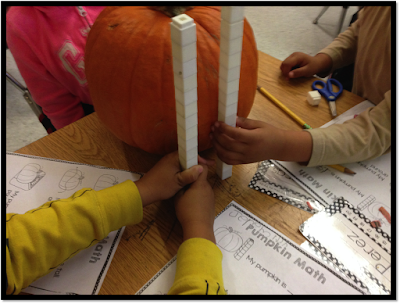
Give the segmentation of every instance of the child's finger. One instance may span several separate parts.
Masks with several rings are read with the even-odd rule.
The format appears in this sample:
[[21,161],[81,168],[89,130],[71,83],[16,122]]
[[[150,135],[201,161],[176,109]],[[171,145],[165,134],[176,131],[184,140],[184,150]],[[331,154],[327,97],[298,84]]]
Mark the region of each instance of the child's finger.
[[[208,167],[206,166],[202,166],[203,170],[199,175],[197,179],[191,183],[195,184],[196,182],[207,181],[208,171]],[[179,200],[185,193],[187,189],[188,188],[184,187],[176,193],[174,197],[174,199],[175,203],[179,201]],[[191,170],[193,168],[197,167],[199,166],[194,166],[189,169],[182,172],[183,174],[183,172]],[[189,187],[193,187],[195,185],[192,185]],[[190,184],[189,182],[187,185]],[[186,178],[184,177],[183,177],[184,179]],[[188,181],[188,179],[185,180]]]
[[214,132],[214,133],[216,141],[226,150],[233,151],[231,152],[243,153],[248,146],[240,141],[233,139],[227,134],[222,130],[218,130]]
[[215,129],[217,133],[223,134],[231,138],[239,141],[243,140],[243,137],[240,132],[240,129],[230,126],[223,122],[217,122],[215,125],[216,128]]
[[207,181],[208,169],[208,167],[207,166],[203,166],[203,170],[200,174],[196,181],[196,182],[199,181]]
[[206,166],[198,165],[196,165],[184,171],[176,173],[178,184],[182,187],[183,187],[196,181],[203,171]]
[[213,139],[213,145],[219,158],[224,162],[227,164],[232,165],[240,164],[239,155],[240,154],[227,150],[220,145],[217,140]]
[[[259,129],[265,126],[265,123],[260,121],[237,117],[237,125],[241,128],[233,128],[223,123],[220,123],[218,128],[215,128],[214,134],[221,145],[226,149],[241,153],[245,153],[250,143],[251,145],[254,140],[254,130]],[[226,138],[222,137],[225,136]]]
[[284,60],[281,64],[280,68],[282,72],[282,74],[286,76],[291,71],[292,67],[296,66],[298,63],[297,58],[295,53],[293,54],[292,54]]
[[309,65],[305,65],[305,66],[297,68],[297,69],[290,71],[288,75],[290,79],[291,78],[307,77],[311,76],[310,73],[310,67]]
[[243,129],[251,130],[256,129],[262,127],[264,123],[260,121],[256,120],[254,120],[242,117],[237,117],[237,123],[236,121],[237,126]]
[[198,163],[201,165],[211,166],[215,164],[215,160],[210,159],[206,159],[202,157],[199,154],[198,156]]

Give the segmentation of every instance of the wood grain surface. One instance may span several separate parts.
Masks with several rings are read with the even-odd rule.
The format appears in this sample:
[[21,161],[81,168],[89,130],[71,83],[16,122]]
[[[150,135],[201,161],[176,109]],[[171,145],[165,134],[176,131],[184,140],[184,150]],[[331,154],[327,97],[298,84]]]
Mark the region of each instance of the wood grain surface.
[[[99,294],[112,294],[117,295],[134,294],[175,255],[182,240],[182,230],[176,219],[172,200],[154,203],[145,209],[143,220],[140,224],[126,227]],[[156,155],[152,155],[141,150],[127,145],[118,139],[103,126],[95,112],[94,113],[17,151],[17,153],[40,156],[145,173],[161,158]],[[214,166],[210,168],[208,179],[214,189],[216,204],[215,215],[219,213],[233,200],[235,201],[298,244],[305,241],[298,228],[311,214],[248,187],[250,181],[256,172],[258,163],[234,166],[232,177],[222,181],[216,174]],[[311,90],[312,77],[287,81],[281,74],[279,60],[259,51],[258,84],[264,88],[315,129],[332,119],[327,102],[323,99],[318,107],[311,107],[306,100],[307,92]],[[301,127],[258,91],[249,118],[260,120],[285,129],[301,130]],[[345,90],[337,101],[338,116],[364,99]],[[210,149],[200,154],[207,158],[216,158],[214,151]]]

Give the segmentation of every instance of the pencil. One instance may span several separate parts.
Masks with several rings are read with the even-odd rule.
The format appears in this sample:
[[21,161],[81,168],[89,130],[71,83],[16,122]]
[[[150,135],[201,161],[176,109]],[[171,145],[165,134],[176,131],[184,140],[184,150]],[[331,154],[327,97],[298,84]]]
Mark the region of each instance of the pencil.
[[[289,109],[273,96],[270,93],[260,86],[257,86],[257,88],[261,93],[272,101],[286,113],[298,123],[305,129],[312,129],[309,125]],[[355,172],[343,166],[339,165],[327,165],[330,167],[339,171],[348,174],[353,175],[357,174]]]
[[391,222],[391,216],[388,212],[384,207],[380,207],[378,210],[382,213],[383,216],[387,219],[390,224]]
[[347,174],[353,175],[357,174],[355,172],[343,166],[339,165],[329,165],[330,167]]
[[311,129],[311,127],[304,121],[289,109],[273,96],[263,88],[259,86],[257,86],[257,89],[264,95],[271,100],[287,114],[303,127],[305,129]]

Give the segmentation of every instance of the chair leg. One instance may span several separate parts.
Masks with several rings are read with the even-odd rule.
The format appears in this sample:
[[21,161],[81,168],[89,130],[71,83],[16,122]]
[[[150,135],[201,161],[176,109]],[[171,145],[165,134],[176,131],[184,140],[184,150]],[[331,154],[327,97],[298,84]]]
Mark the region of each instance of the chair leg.
[[27,90],[26,90],[23,95],[25,100],[26,100],[28,104],[31,108],[32,110],[38,118],[39,118],[42,113],[42,109],[35,103],[29,91]]
[[10,74],[7,71],[6,73],[6,79],[18,89],[22,92],[24,98],[27,102],[30,107],[37,117],[38,117],[42,114],[42,110],[41,109],[34,101],[28,89],[25,87],[17,80]]
[[313,24],[317,24],[320,17],[326,12],[329,7],[330,6],[325,6],[321,11],[319,15],[314,19]]

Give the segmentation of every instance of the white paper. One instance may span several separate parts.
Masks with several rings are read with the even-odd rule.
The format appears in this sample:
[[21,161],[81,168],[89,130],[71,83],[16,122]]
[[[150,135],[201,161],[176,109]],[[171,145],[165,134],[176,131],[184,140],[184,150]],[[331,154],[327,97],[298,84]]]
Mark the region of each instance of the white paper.
[[[80,189],[88,187],[97,190],[106,188],[129,179],[135,182],[142,176],[138,173],[134,173],[127,171],[70,162],[12,153],[7,153],[6,159],[7,169],[7,184],[6,209],[7,213],[24,213],[49,201],[61,198],[67,198]],[[58,267],[54,271],[39,279],[22,291],[34,294],[98,294],[125,227],[111,232],[105,239],[81,252]]]
[[310,254],[315,258],[324,263],[335,270],[338,273],[344,277],[346,277],[345,273],[340,270],[340,268],[339,268],[317,249],[311,242],[307,241],[305,241],[299,246],[303,249]]
[[[228,294],[281,294],[285,295],[296,294],[362,294],[362,290],[358,288],[332,269],[309,254],[285,236],[233,201],[216,218],[214,228],[217,244],[223,254],[223,260],[222,264],[224,284]],[[176,267],[176,256],[167,265],[139,290],[137,294],[166,294],[173,284]]]
[[355,282],[362,282],[369,290],[370,294],[390,294],[391,286],[391,240],[386,233],[379,229],[375,229],[371,228],[364,215],[357,209],[349,205],[344,199],[339,199],[334,203],[323,211],[313,216],[300,226],[300,230],[307,239],[311,242],[332,262],[338,267],[351,279]]
[[[353,176],[338,171],[327,166],[305,167],[293,162],[273,161],[278,167],[286,172],[295,181],[307,191],[313,195],[318,201],[326,207],[331,204],[339,197],[343,197],[367,216],[371,220],[379,220],[384,231],[390,235],[391,231],[391,225],[379,210],[382,207],[391,214],[391,152],[372,160],[348,164],[344,166],[357,173]],[[323,127],[336,123],[342,123],[347,120],[353,118],[355,114],[359,114],[369,107],[374,105],[368,101],[364,101],[341,115],[325,125]]]

